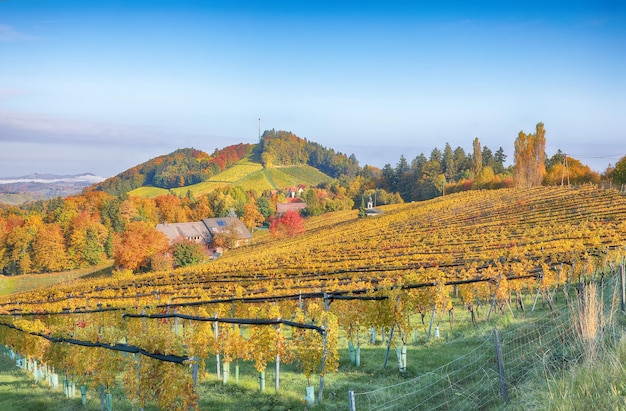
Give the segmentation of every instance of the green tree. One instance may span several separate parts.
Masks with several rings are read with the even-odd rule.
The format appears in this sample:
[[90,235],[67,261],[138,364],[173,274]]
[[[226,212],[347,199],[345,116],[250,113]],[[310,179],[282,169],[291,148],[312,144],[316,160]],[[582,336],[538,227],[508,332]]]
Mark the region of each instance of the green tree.
[[263,216],[266,221],[270,216],[274,214],[274,209],[273,209],[271,201],[266,197],[259,197],[256,201],[257,206],[258,210]]
[[494,156],[494,160],[493,169],[496,174],[499,174],[505,172],[504,163],[506,160],[507,156],[504,152],[503,148],[499,147]]
[[616,164],[613,170],[612,174],[613,182],[619,185],[626,184],[626,156],[623,156]]
[[473,170],[474,174],[478,174],[479,173],[483,166],[483,162],[481,146],[479,139],[476,137],[473,142]]
[[186,239],[173,244],[172,249],[173,259],[175,267],[183,267],[200,263],[204,260],[206,256],[202,245]]
[[304,211],[308,216],[316,216],[322,214],[324,210],[319,198],[319,190],[315,188],[310,188],[305,191],[303,198],[307,205]]
[[458,172],[457,164],[456,163],[454,153],[449,143],[446,143],[443,154],[443,162],[444,172],[447,181],[451,182],[456,180]]

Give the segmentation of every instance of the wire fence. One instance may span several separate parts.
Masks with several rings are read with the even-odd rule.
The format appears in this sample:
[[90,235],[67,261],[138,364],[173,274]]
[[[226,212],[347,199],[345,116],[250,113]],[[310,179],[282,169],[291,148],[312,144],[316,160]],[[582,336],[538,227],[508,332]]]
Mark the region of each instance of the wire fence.
[[[565,288],[560,302],[551,313],[527,320],[520,320],[504,332],[495,331],[470,352],[432,371],[398,384],[365,392],[350,392],[350,411],[381,410],[485,410],[501,407],[523,389],[524,385],[547,371],[553,374],[558,371],[565,372],[584,359],[585,349],[578,334],[578,308],[582,302],[580,288],[568,292]],[[616,276],[607,281],[598,281],[598,288],[604,316],[612,319],[619,306],[619,294],[622,288],[620,278]],[[616,332],[612,325],[604,325],[603,332]]]

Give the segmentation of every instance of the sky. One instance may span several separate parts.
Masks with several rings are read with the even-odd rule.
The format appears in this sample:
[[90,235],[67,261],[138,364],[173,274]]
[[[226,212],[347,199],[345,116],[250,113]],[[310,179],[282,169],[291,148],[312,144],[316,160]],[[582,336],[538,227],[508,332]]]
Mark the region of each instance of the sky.
[[0,0],[0,178],[36,173],[76,174],[88,172],[107,177],[177,148],[192,147],[208,152],[233,144],[258,142],[259,129],[284,130],[347,154],[355,154],[361,165],[395,165],[402,154],[408,160],[449,144],[471,152],[474,137],[494,152],[501,146],[512,164],[514,141],[520,131],[534,132],[537,122],[545,123],[548,157],[560,150],[601,172],[626,154],[626,1],[396,1],[342,0],[254,1],[150,1]]

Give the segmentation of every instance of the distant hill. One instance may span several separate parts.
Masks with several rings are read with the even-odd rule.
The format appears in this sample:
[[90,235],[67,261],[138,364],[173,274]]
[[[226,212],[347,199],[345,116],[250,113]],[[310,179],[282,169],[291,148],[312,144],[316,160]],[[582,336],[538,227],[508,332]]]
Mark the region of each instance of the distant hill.
[[134,167],[91,187],[90,190],[101,190],[113,195],[120,195],[141,187],[155,187],[167,189],[186,186],[205,181],[250,154],[253,146],[249,144],[238,144],[216,151],[211,155],[193,148],[183,148],[166,155],[160,156]]
[[44,200],[56,197],[64,197],[80,193],[86,188],[91,186],[95,183],[103,182],[104,178],[90,173],[86,173],[74,175],[36,174],[38,173],[24,176],[0,178],[0,203],[15,205],[26,203],[31,201]]
[[332,178],[313,167],[306,165],[278,167],[266,169],[261,164],[252,162],[248,159],[244,159],[206,181],[198,184],[176,188],[170,190],[156,187],[141,187],[129,192],[132,196],[153,197],[171,192],[180,196],[186,195],[189,191],[196,197],[205,194],[219,187],[235,185],[241,187],[245,190],[262,191],[278,189],[283,190],[288,187],[296,186],[302,184],[309,186],[315,186],[321,183],[330,181]]
[[169,154],[157,157],[92,186],[88,190],[101,190],[113,195],[128,194],[152,197],[172,191],[183,196],[189,191],[196,195],[204,194],[218,187],[236,184],[247,190],[261,191],[275,189],[282,189],[300,184],[315,185],[344,175],[355,177],[359,169],[358,162],[354,156],[348,156],[301,138],[290,132],[270,130],[265,132],[258,144],[239,144],[226,147],[211,154],[192,148],[179,149]]

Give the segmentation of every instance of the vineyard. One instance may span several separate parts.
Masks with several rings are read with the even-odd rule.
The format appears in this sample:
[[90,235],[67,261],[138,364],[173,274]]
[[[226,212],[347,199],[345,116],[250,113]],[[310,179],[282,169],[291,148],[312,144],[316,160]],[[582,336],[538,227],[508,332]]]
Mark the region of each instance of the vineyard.
[[128,192],[133,196],[154,197],[168,194],[170,191],[179,196],[185,196],[189,190],[195,196],[204,195],[220,187],[235,185],[242,187],[245,191],[250,190],[260,192],[267,190],[283,189],[300,184],[314,186],[323,182],[327,182],[332,179],[311,166],[303,165],[264,169],[262,165],[245,158],[205,181],[195,184],[169,189],[171,190],[155,187],[140,187]]
[[198,406],[198,382],[206,378],[209,361],[221,380],[239,379],[239,364],[251,364],[258,373],[259,390],[265,390],[265,373],[269,366],[276,368],[276,392],[281,364],[298,366],[310,387],[317,383],[317,396],[308,391],[306,400],[310,405],[326,401],[324,387],[340,367],[340,351],[348,346],[351,362],[359,366],[361,346],[376,338],[375,331],[387,333],[387,343],[397,348],[399,372],[407,372],[407,345],[415,341],[416,331],[431,334],[435,318],[452,323],[462,313],[473,323],[487,321],[509,310],[529,311],[528,302],[540,298],[549,311],[555,309],[557,294],[622,263],[626,254],[626,198],[613,191],[584,186],[576,189],[543,187],[521,190],[473,191],[441,197],[430,201],[382,207],[383,216],[358,219],[356,210],[332,213],[309,219],[303,236],[286,239],[260,238],[256,244],[229,252],[216,261],[186,270],[93,280],[6,296],[0,299],[0,342],[33,367],[53,367],[77,383],[107,390],[121,377],[126,395],[140,407],[151,403],[162,409],[189,409]]

